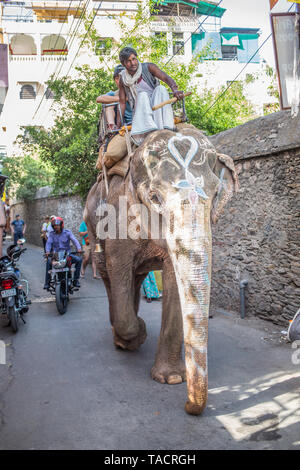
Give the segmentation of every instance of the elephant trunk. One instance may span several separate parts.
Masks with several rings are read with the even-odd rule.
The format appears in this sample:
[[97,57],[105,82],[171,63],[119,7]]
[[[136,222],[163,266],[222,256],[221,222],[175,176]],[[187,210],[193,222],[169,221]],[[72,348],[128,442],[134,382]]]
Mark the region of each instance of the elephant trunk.
[[210,216],[210,203],[201,203],[196,206],[185,205],[184,218],[182,213],[175,217],[173,227],[166,231],[166,237],[177,280],[183,318],[185,356],[187,380],[188,400],[185,408],[188,413],[198,415],[204,410],[207,399],[207,347],[211,268],[211,239]]

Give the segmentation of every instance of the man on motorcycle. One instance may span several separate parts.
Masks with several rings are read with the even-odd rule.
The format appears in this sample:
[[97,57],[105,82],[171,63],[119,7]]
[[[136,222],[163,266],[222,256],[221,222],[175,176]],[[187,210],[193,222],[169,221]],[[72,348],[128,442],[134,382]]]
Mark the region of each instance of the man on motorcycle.
[[[80,243],[77,240],[71,231],[64,229],[64,222],[62,218],[57,217],[52,221],[52,225],[54,230],[50,232],[46,244],[46,254],[47,260],[45,282],[44,289],[49,289],[50,277],[49,271],[51,268],[51,261],[49,257],[50,252],[66,251],[70,253],[70,241],[74,244],[78,252],[82,252]],[[72,260],[72,264],[75,264],[75,268],[74,281],[73,283],[74,287],[80,287],[79,280],[82,261],[80,257],[70,254],[69,254]]]

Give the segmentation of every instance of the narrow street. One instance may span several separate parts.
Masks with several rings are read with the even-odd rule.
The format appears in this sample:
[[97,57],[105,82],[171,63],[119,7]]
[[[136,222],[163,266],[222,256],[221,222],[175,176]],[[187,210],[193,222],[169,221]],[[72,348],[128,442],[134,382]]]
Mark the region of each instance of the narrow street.
[[140,313],[147,325],[148,339],[138,352],[125,352],[114,348],[108,315],[108,304],[103,282],[92,279],[90,266],[81,284],[82,288],[71,299],[67,313],[62,316],[58,315],[53,297],[43,289],[45,267],[41,248],[28,245],[28,249],[19,263],[23,276],[29,280],[31,304],[26,325],[21,324],[19,332],[14,336],[4,315],[0,323],[0,339],[6,342],[7,365],[0,365],[0,449],[154,449],[158,450],[195,449],[300,449],[300,427],[299,386],[300,366],[292,363],[292,349],[290,344],[280,341],[282,328],[259,320],[241,320],[229,314],[218,312],[209,322],[209,392],[208,405],[203,415],[198,418],[185,414],[186,384],[170,386],[154,382],[150,376],[160,328],[161,306],[159,301],[148,304],[142,299]]

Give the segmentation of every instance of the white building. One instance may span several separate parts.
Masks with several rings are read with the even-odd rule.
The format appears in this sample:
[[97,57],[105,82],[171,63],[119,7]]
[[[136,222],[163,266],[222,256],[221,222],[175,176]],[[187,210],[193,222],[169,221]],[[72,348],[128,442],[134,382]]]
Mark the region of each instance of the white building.
[[[52,73],[60,77],[66,74],[75,75],[74,65],[86,63],[93,67],[100,66],[97,55],[82,45],[82,37],[85,31],[82,20],[85,13],[94,18],[93,24],[102,39],[97,46],[97,53],[103,55],[109,61],[114,43],[122,37],[117,18],[121,14],[128,24],[134,25],[134,18],[141,1],[121,0],[117,2],[86,0],[60,0],[26,1],[0,3],[0,154],[11,155],[16,149],[13,144],[22,126],[31,125],[49,127],[52,123],[52,93],[47,87],[46,83]],[[226,10],[218,7],[216,1],[212,2],[192,0],[165,0],[153,16],[151,29],[153,34],[162,33],[166,35],[168,42],[168,49],[166,60],[176,54],[175,60],[188,62],[196,52],[209,42],[214,52],[215,60],[207,60],[201,67],[202,78],[198,81],[201,87],[208,86],[216,88],[233,80],[246,62],[251,59],[244,74],[255,74],[261,70],[261,62],[258,54],[251,57],[258,47],[259,33],[257,29],[246,30],[239,29],[221,28],[221,19]],[[253,85],[252,101],[261,107],[264,103],[272,101],[267,94],[268,83],[260,83],[260,90],[257,84]],[[112,40],[110,46],[106,45],[108,37]],[[116,56],[113,63],[117,62]]]

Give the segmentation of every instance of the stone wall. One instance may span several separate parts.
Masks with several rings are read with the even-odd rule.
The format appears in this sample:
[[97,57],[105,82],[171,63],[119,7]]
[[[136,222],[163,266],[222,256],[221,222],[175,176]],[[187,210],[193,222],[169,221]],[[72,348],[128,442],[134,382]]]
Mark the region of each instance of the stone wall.
[[212,142],[220,152],[233,156],[237,167],[241,187],[240,191],[230,202],[213,230],[213,246],[212,307],[240,312],[239,284],[242,279],[248,280],[246,291],[246,315],[254,315],[286,326],[300,306],[300,132],[300,119],[291,119],[289,112],[280,112],[254,121],[211,137]]
[[[42,242],[40,236],[40,232],[43,222],[43,218],[47,215],[51,216],[52,215],[63,217],[65,225],[65,228],[72,230],[75,236],[80,240],[78,232],[79,226],[83,219],[82,216],[84,207],[81,199],[77,196],[72,196],[64,195],[56,197],[41,197],[38,193],[36,197],[37,198],[32,201],[14,203],[11,207],[13,219],[16,214],[20,214],[27,226],[26,239],[31,243],[42,246]],[[43,196],[43,191],[39,193]]]

